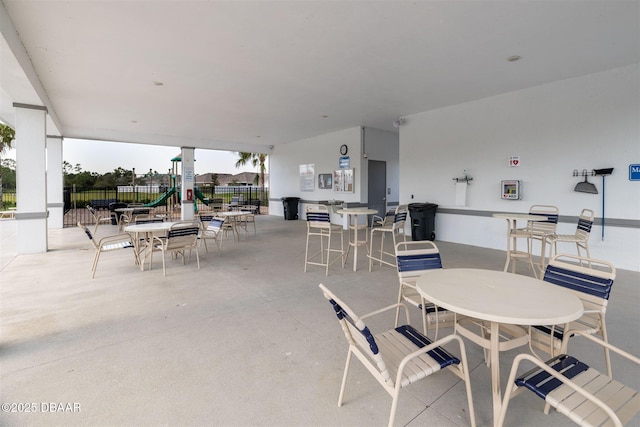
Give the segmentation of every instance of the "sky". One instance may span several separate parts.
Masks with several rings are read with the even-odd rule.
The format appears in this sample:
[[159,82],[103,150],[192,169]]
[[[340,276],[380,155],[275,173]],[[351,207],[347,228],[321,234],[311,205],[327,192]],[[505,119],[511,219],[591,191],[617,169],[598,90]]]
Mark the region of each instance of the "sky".
[[[119,167],[129,170],[135,168],[137,174],[143,174],[148,172],[150,168],[159,173],[166,173],[172,166],[171,159],[181,154],[180,147],[154,146],[150,145],[87,140],[65,138],[63,144],[63,160],[74,166],[79,163],[82,171],[96,172],[102,174],[113,171]],[[236,152],[195,149],[195,174],[214,173],[222,173],[237,174],[243,172],[255,172],[259,171],[250,164],[239,168],[234,167],[238,157]],[[16,151],[13,149],[3,154],[3,158],[10,158],[15,160]]]

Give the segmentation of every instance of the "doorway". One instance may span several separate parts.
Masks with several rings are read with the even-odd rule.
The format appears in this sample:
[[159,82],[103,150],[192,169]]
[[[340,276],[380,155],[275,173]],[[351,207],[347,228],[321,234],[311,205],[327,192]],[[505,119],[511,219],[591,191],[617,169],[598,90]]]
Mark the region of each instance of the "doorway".
[[[377,210],[380,216],[384,217],[386,213],[386,197],[387,193],[386,172],[386,161],[370,160],[368,162],[368,207]],[[371,215],[369,220],[371,221]]]

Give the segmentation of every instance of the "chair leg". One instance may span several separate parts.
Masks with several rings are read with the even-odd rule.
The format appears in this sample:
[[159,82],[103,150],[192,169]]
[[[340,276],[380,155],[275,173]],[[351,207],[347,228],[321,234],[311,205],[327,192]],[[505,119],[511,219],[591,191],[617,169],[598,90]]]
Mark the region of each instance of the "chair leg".
[[329,229],[328,236],[327,247],[327,251],[326,270],[325,275],[328,276],[328,268],[329,270],[330,261],[331,255],[330,257],[331,251],[331,236],[332,234],[330,230]]
[[344,370],[342,382],[339,395],[338,402],[338,403],[339,408],[342,404],[347,377],[351,359],[352,353],[351,348],[349,348],[345,365],[345,370]]
[[307,232],[306,244],[305,257],[304,271],[305,273],[307,272],[308,258],[309,245],[309,241],[310,235],[309,237],[309,232]]
[[[605,361],[607,369],[607,374],[610,378],[614,378],[612,376],[612,371],[611,364],[609,348],[605,347],[604,350]],[[602,340],[607,343],[608,343],[608,338],[607,334],[606,325],[604,321],[604,317],[603,319],[601,314],[600,316],[601,328],[601,332]]]
[[100,254],[100,250],[97,250],[96,252],[92,266],[92,273],[91,278],[94,278],[97,268],[97,266]]
[[393,427],[395,418],[395,414],[397,409],[397,405],[400,391],[400,384],[395,384],[395,388],[394,389],[390,414],[388,425],[388,427]]

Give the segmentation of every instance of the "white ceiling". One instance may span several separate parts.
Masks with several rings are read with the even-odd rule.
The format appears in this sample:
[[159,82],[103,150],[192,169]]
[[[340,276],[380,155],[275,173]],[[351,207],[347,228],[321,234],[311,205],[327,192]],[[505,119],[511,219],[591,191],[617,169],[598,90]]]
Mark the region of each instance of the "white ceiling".
[[[65,137],[243,151],[270,151],[268,147],[355,126],[367,126],[393,131],[393,121],[398,117],[640,62],[640,1],[481,1],[140,1],[111,1],[3,0],[0,9],[2,44],[0,119],[13,123],[11,102],[46,105],[58,130]],[[521,61],[507,62],[510,55],[522,55]]]

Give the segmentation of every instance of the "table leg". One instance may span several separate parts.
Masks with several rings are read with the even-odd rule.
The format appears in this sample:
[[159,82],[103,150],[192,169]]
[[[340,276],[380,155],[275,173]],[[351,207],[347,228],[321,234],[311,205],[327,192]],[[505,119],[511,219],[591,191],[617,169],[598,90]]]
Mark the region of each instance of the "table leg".
[[506,255],[507,255],[505,264],[503,272],[507,272],[507,271],[511,258],[510,259],[511,249],[511,223],[509,219],[506,219],[508,228],[507,231],[507,242]]
[[493,403],[493,411],[494,427],[498,421],[501,405],[501,387],[500,382],[499,359],[499,322],[491,322],[490,353],[491,375]]
[[353,271],[355,272],[357,269],[358,245],[359,247],[358,240],[358,215],[353,215],[354,225],[353,223],[354,233],[354,256]]

